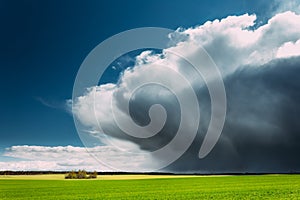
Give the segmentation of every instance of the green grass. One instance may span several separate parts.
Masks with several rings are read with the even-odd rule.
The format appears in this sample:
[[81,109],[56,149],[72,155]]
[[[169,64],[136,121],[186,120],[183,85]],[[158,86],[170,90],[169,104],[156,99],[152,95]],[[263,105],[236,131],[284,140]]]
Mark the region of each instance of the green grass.
[[136,179],[126,180],[68,180],[29,180],[20,179],[0,178],[0,200],[17,199],[110,199],[201,199],[300,199],[300,175],[262,175],[260,176],[234,176],[194,177],[143,179],[135,180]]

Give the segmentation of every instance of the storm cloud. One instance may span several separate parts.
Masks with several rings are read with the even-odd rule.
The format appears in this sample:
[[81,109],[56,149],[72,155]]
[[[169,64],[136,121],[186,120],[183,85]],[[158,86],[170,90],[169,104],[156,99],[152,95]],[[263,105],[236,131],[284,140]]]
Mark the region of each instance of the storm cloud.
[[[73,102],[73,113],[76,118],[86,129],[86,135],[103,144],[107,144],[107,137],[119,140],[129,141],[138,146],[141,151],[151,152],[161,148],[174,138],[182,120],[187,123],[193,122],[194,118],[190,117],[180,119],[180,104],[173,91],[161,85],[150,84],[137,90],[130,96],[135,84],[142,80],[150,80],[165,81],[177,88],[181,95],[185,96],[187,91],[186,86],[169,74],[166,75],[159,65],[167,65],[175,72],[183,74],[190,82],[200,104],[201,118],[196,138],[186,152],[175,162],[164,169],[168,171],[213,173],[220,172],[281,172],[300,171],[300,162],[297,156],[300,152],[300,126],[298,122],[300,113],[300,78],[300,54],[299,50],[300,32],[299,28],[300,16],[290,11],[273,16],[266,24],[254,29],[256,15],[229,16],[225,19],[210,21],[200,26],[187,29],[179,29],[169,36],[173,46],[158,55],[148,50],[136,58],[136,65],[124,71],[117,84],[106,84],[90,88]],[[216,63],[223,77],[227,99],[227,114],[222,134],[217,144],[207,157],[199,159],[198,154],[211,117],[211,103],[209,93],[204,81],[185,60],[177,57],[168,51],[174,49],[186,51],[188,55],[197,55],[200,46],[204,48]],[[117,114],[124,115],[126,107],[125,102],[129,102],[130,114],[126,117],[132,119],[137,125],[146,126],[150,121],[149,110],[152,105],[159,104],[165,108],[167,116],[166,122],[158,134],[149,138],[137,138],[124,133],[115,122],[111,107],[115,108]],[[181,151],[181,143],[172,146],[172,151]],[[160,162],[164,157],[157,157],[150,162]],[[190,130],[186,130],[186,138],[190,137]],[[98,130],[99,124],[102,128],[102,132]]]

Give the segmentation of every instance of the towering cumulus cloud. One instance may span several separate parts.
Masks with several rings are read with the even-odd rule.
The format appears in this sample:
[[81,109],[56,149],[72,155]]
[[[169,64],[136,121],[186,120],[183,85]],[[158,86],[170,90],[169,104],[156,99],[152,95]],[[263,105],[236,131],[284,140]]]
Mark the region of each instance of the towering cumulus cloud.
[[[190,81],[199,101],[201,114],[198,133],[193,143],[180,159],[168,166],[165,170],[192,172],[279,172],[300,171],[300,161],[298,157],[300,150],[300,126],[298,122],[300,115],[300,28],[300,16],[292,11],[277,14],[268,20],[265,24],[258,27],[255,25],[256,15],[230,16],[220,20],[209,21],[202,25],[187,29],[180,28],[170,35],[170,47],[159,54],[146,50],[136,57],[135,65],[123,72],[117,84],[111,83],[87,88],[86,93],[76,99],[73,103],[73,114],[87,130],[87,135],[108,145],[103,133],[98,130],[99,122],[106,135],[114,141],[126,141],[125,148],[132,143],[136,151],[153,151],[166,145],[175,135],[180,121],[180,112],[179,103],[173,92],[159,85],[149,85],[138,89],[130,96],[134,84],[146,80],[163,80],[177,88],[184,97],[187,91],[184,85],[175,77],[164,73],[164,69],[157,66],[166,65],[171,66],[172,70],[182,74]],[[227,98],[227,114],[223,132],[216,146],[208,156],[202,159],[198,158],[199,150],[206,132],[211,115],[211,103],[207,87],[203,80],[185,60],[171,53],[171,50],[184,51],[189,55],[196,55],[201,47],[205,49],[217,65],[224,80]],[[150,119],[148,113],[150,106],[156,104],[160,104],[166,109],[167,119],[165,125],[159,133],[149,138],[137,138],[124,133],[116,124],[111,107],[116,108],[115,113],[124,115],[126,101],[130,102],[130,115],[124,116],[132,119],[136,124],[147,125]],[[149,164],[159,162],[162,157],[154,157]],[[192,122],[193,118],[183,119]],[[180,144],[176,144],[175,151]]]

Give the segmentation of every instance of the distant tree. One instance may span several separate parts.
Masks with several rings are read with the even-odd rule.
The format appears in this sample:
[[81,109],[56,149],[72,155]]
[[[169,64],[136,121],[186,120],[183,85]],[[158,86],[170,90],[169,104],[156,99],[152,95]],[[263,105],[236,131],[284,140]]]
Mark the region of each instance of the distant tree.
[[76,172],[72,170],[72,171],[68,173],[65,177],[65,179],[76,179],[77,177],[77,176]]
[[85,170],[79,170],[77,174],[77,179],[86,179],[87,178],[87,174]]
[[97,172],[95,170],[94,172],[90,174],[88,178],[92,179],[93,178],[97,178]]

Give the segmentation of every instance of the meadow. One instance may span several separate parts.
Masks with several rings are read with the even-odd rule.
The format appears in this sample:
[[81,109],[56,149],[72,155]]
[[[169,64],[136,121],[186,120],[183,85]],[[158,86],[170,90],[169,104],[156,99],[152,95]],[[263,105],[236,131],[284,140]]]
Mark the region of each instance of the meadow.
[[110,175],[100,176],[95,180],[64,180],[64,175],[33,175],[29,176],[0,176],[0,200],[23,199],[112,199],[300,199],[300,175],[258,175],[236,176],[185,176],[125,175]]

